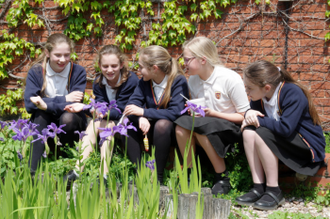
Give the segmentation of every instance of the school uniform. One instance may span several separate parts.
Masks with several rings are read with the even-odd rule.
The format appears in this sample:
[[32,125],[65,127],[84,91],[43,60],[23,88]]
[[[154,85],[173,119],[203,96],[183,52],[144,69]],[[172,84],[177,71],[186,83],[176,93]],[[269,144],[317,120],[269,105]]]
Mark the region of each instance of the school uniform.
[[[85,69],[81,66],[70,62],[62,72],[56,74],[50,67],[49,62],[48,62],[45,70],[39,65],[34,66],[29,70],[26,81],[26,86],[24,94],[24,101],[27,112],[32,114],[31,121],[40,125],[36,128],[40,132],[53,122],[58,126],[63,124],[67,124],[62,129],[68,133],[64,134],[62,132],[59,136],[62,145],[68,144],[72,147],[74,145],[73,141],[77,141],[79,139],[78,135],[74,134],[76,130],[81,131],[86,128],[86,117],[83,112],[77,113],[69,113],[64,110],[65,106],[73,102],[67,102],[65,96],[66,95],[73,91],[79,91],[84,92],[86,85],[86,74]],[[31,145],[32,161],[29,161],[29,165],[31,162],[31,171],[36,171],[38,163],[44,151],[44,145],[40,140],[35,142]],[[30,100],[30,98],[35,96],[41,96],[44,101],[47,105],[47,110],[39,110]],[[41,91],[44,80],[43,74],[46,78],[47,84],[43,97]],[[53,139],[49,139],[48,142],[52,150],[54,148]]]
[[[205,106],[213,110],[223,113],[239,113],[244,112],[249,109],[249,104],[242,79],[237,73],[227,68],[220,66],[216,66],[210,77],[204,81],[198,75],[190,76],[188,84],[192,99],[201,98],[205,98]],[[202,135],[206,135],[217,153],[220,157],[224,158],[227,152],[234,143],[242,141],[240,126],[234,123],[224,119],[213,117],[195,117],[194,128],[194,132]],[[186,129],[192,130],[193,120],[191,116],[183,116],[175,121],[176,124]]]
[[[106,78],[104,76],[101,85],[102,83],[101,87],[100,84],[95,82],[93,84],[93,93],[95,96],[95,101],[98,102],[105,102],[109,103],[110,101],[115,99],[119,109],[121,110],[121,113],[115,109],[111,109],[110,114],[110,120],[115,120],[115,121],[120,119],[130,97],[134,91],[138,84],[139,80],[135,73],[131,72],[130,71],[130,75],[127,80],[123,83],[117,88],[113,88],[107,84]],[[120,76],[117,83],[121,80],[121,76]]]
[[[129,100],[128,105],[133,104],[144,109],[143,117],[147,118],[150,122],[151,126],[147,135],[150,142],[150,146],[155,146],[155,153],[157,166],[158,180],[162,183],[162,176],[171,144],[175,141],[174,125],[173,121],[177,119],[181,115],[181,111],[185,108],[185,99],[180,94],[187,96],[189,95],[188,91],[188,87],[186,79],[183,75],[179,75],[173,82],[171,88],[171,98],[166,107],[161,107],[160,104],[164,95],[164,92],[167,85],[167,77],[158,85],[151,80],[145,81],[141,79],[133,94]],[[130,121],[132,121],[134,126],[137,127],[138,131],[128,130],[128,134],[130,137],[126,139],[128,140],[127,149],[128,155],[132,162],[138,164],[141,159],[141,152],[140,145],[144,137],[141,130],[139,128],[139,117],[135,116],[129,116]]]
[[[269,101],[263,99],[256,101],[251,101],[251,109],[257,110],[264,114],[264,117],[258,117],[260,127],[256,129],[257,134],[261,137],[276,156],[287,166],[297,172],[306,175],[315,175],[322,164],[325,154],[325,140],[321,126],[312,124],[314,123],[309,113],[309,107],[307,98],[301,89],[296,85],[292,83],[282,82],[278,87]],[[268,108],[264,106],[270,104],[266,102],[271,102],[275,101],[271,104],[276,110],[268,110],[272,107]]]

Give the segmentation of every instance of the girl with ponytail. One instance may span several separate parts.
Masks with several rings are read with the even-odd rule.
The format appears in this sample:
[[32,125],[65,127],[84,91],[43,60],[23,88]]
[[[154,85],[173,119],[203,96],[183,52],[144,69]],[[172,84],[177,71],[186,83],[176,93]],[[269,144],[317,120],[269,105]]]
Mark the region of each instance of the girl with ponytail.
[[[82,102],[86,85],[86,73],[83,67],[74,63],[70,59],[71,52],[74,52],[74,44],[68,37],[60,33],[56,33],[49,36],[45,45],[43,53],[32,63],[27,75],[24,96],[24,101],[27,112],[32,114],[31,118],[32,122],[40,125],[37,128],[40,133],[45,128],[53,122],[58,126],[63,125],[67,125],[62,128],[66,134],[63,133],[59,134],[60,141],[63,146],[67,144],[72,147],[74,146],[74,141],[78,141],[78,136],[73,133],[77,130],[81,131],[85,129],[86,125],[86,118],[84,112],[76,113],[65,112],[64,107],[69,104],[77,102]],[[45,148],[44,144],[40,141],[35,141],[31,147],[29,163],[32,175],[36,170],[41,157],[44,152]],[[52,141],[49,141],[50,148],[54,151],[54,145]]]
[[163,180],[163,173],[166,163],[171,143],[175,143],[174,122],[181,114],[180,112],[185,108],[185,101],[180,94],[188,96],[188,89],[187,82],[180,67],[175,59],[171,57],[167,50],[160,46],[150,46],[143,49],[139,55],[139,70],[143,78],[140,81],[133,94],[130,98],[124,112],[133,123],[134,127],[139,127],[138,132],[132,130],[128,130],[127,147],[127,152],[129,157],[132,162],[138,165],[141,158],[141,152],[140,145],[144,136],[148,136],[150,141],[150,145],[154,145],[158,178],[161,184]]
[[313,176],[322,165],[325,154],[325,140],[318,115],[312,101],[311,96],[306,88],[292,78],[288,72],[266,61],[257,61],[246,68],[243,73],[243,79],[247,93],[251,99],[250,105],[252,109],[247,111],[241,128],[243,131],[243,139],[246,156],[249,163],[254,184],[253,188],[246,194],[236,199],[237,203],[241,205],[251,205],[255,208],[263,210],[273,210],[285,202],[283,195],[278,185],[278,160],[280,160],[287,166],[299,174]]

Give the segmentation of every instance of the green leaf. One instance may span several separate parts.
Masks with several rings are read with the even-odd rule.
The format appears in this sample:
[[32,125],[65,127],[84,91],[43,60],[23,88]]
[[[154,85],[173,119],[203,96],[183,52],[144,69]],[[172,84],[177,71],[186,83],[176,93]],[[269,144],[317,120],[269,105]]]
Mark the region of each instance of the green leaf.
[[193,13],[190,17],[190,18],[192,21],[196,21],[198,17],[198,14],[197,13]]
[[117,35],[115,38],[115,42],[121,42],[122,41],[122,37],[124,36],[120,35]]
[[324,39],[325,37],[325,41],[326,41],[330,40],[330,32],[329,32],[325,35]]
[[19,56],[23,54],[23,49],[20,48],[15,50],[15,55]]
[[214,13],[216,19],[218,19],[222,17],[220,16],[224,13],[218,9],[216,9],[216,11]]
[[176,33],[177,32],[173,30],[169,30],[169,34],[168,34],[170,38],[174,39],[177,35]]
[[[330,16],[330,11],[328,10],[325,12],[325,16],[328,17]],[[329,2],[330,2],[330,1],[329,0]]]
[[191,12],[192,10],[193,12],[197,10],[197,5],[194,3],[190,5]]

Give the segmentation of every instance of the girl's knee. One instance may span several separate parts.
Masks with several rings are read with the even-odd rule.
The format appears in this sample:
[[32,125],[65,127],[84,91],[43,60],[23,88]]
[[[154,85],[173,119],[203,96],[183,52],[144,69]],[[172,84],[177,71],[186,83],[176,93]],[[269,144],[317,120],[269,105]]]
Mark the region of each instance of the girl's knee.
[[251,130],[247,129],[249,130],[243,130],[242,134],[244,142],[245,141],[254,141],[256,135],[256,131],[255,130]]
[[177,125],[175,129],[175,131],[178,137],[179,136],[183,136],[185,134],[190,133],[190,131],[182,127]]

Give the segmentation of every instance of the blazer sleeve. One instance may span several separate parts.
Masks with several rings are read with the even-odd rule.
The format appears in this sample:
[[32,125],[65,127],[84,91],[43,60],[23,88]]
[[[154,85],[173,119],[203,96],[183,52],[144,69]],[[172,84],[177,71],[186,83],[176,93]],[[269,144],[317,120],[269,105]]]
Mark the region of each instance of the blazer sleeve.
[[181,112],[185,107],[185,99],[179,94],[183,94],[184,96],[188,96],[189,94],[188,90],[188,86],[186,78],[183,76],[178,76],[174,81],[171,88],[171,98],[166,109],[157,109],[159,110],[152,108],[144,109],[144,117],[150,118],[153,119],[166,119],[172,121],[176,120],[177,118],[181,116]]
[[28,75],[27,75],[25,88],[24,95],[24,102],[27,112],[33,114],[38,108],[30,101],[30,97],[39,96],[40,96],[40,92],[42,87],[43,81],[42,71],[41,67],[33,67],[28,71]]
[[308,110],[308,101],[302,90],[296,85],[291,85],[290,88],[285,91],[284,90],[285,87],[283,87],[280,98],[280,106],[282,110],[282,114],[280,117],[279,121],[268,117],[258,117],[260,125],[267,128],[273,132],[281,136],[285,137],[289,137],[295,130],[305,110]]

